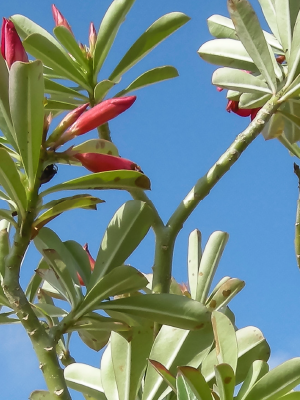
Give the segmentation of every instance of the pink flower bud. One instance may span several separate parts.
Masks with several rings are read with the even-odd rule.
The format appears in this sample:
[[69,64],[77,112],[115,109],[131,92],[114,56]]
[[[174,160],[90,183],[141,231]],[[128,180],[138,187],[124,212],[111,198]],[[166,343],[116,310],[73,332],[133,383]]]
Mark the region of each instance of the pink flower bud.
[[[91,255],[88,248],[88,244],[85,244],[83,247],[83,248],[87,253],[89,259],[91,270],[92,272],[94,269],[95,261]],[[85,284],[82,279],[78,272],[77,273],[77,277],[78,275],[79,282],[81,286],[85,286]]]
[[3,57],[6,61],[9,69],[10,69],[12,64],[16,61],[28,62],[28,57],[23,46],[21,41],[14,26],[13,22],[7,19],[3,18],[3,21],[1,33],[1,53]]
[[261,108],[262,107],[251,109],[240,109],[239,106],[239,102],[234,100],[229,100],[227,105],[226,110],[229,112],[233,112],[240,116],[245,117],[251,116],[251,121],[255,118],[258,112]]
[[65,130],[69,128],[79,117],[86,109],[89,105],[89,103],[87,103],[80,106],[68,113],[54,130],[48,139],[46,145],[49,146],[53,146],[55,149],[60,144],[54,143],[59,140],[59,138]]
[[93,22],[91,22],[89,32],[89,48],[91,55],[94,53],[95,46],[97,39],[97,33],[94,25]]
[[137,171],[142,172],[139,166],[135,163],[127,159],[115,156],[105,154],[91,153],[78,153],[73,156],[79,160],[84,167],[90,171],[95,173],[100,172],[119,170],[133,170]]
[[53,3],[52,5],[52,12],[56,27],[57,26],[64,26],[73,34],[72,30],[69,24],[65,18],[62,14],[56,7]]

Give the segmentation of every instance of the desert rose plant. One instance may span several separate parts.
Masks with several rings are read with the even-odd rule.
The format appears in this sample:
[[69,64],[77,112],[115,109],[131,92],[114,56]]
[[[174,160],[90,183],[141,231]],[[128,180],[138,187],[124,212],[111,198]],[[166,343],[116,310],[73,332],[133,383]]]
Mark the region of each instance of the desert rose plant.
[[[263,31],[248,0],[228,0],[231,19],[216,15],[208,19],[210,32],[217,38],[201,46],[199,53],[204,60],[223,66],[213,74],[213,84],[228,91],[227,109],[253,121],[196,184],[165,223],[146,193],[150,188],[150,180],[142,171],[143,166],[121,156],[112,141],[108,122],[123,113],[128,116],[138,98],[130,92],[179,75],[173,66],[162,66],[146,71],[111,98],[110,90],[120,83],[121,77],[161,42],[187,22],[190,18],[181,12],[172,12],[156,20],[132,45],[107,79],[98,82],[99,74],[120,26],[135,0],[113,0],[96,32],[94,24],[89,25],[89,46],[78,43],[68,21],[53,4],[52,11],[55,23],[54,36],[24,16],[18,14],[3,20],[1,43],[0,127],[3,134],[0,143],[0,197],[8,206],[0,210],[1,221],[0,242],[0,304],[6,308],[0,315],[0,323],[21,323],[31,341],[47,385],[48,391],[37,390],[30,394],[30,400],[71,399],[68,387],[82,393],[86,399],[116,400],[185,399],[232,399],[235,393],[238,400],[267,399],[299,399],[299,392],[291,392],[300,382],[300,358],[295,358],[270,371],[267,363],[270,353],[269,346],[260,330],[254,327],[236,328],[234,315],[227,304],[244,288],[244,282],[237,278],[225,277],[212,288],[213,279],[229,235],[220,231],[213,232],[203,250],[200,230],[190,233],[188,249],[188,286],[177,283],[172,277],[172,263],[174,247],[178,233],[192,212],[258,135],[262,132],[266,139],[277,138],[297,157],[300,153],[298,146],[300,124],[298,115],[300,58],[299,54],[300,5],[292,1],[259,1],[272,33]],[[133,198],[118,209],[108,225],[95,260],[87,248],[72,240],[63,241],[47,225],[65,211],[81,208],[94,210],[103,200],[90,194],[93,189],[127,190]],[[145,274],[125,263],[151,228],[155,231],[154,274]],[[97,351],[104,349],[100,369],[75,362],[70,350],[70,335],[76,331],[87,346]],[[31,242],[42,256],[27,288],[22,288],[19,279],[21,264]],[[55,185],[51,182],[59,163],[84,167],[92,173]],[[94,129],[99,132],[93,139],[74,145],[71,140]],[[61,197],[64,190],[83,190],[90,193]],[[46,195],[58,193],[58,199],[46,201]],[[67,113],[57,122],[57,117],[63,112]],[[241,387],[235,392],[235,386],[242,383]]]

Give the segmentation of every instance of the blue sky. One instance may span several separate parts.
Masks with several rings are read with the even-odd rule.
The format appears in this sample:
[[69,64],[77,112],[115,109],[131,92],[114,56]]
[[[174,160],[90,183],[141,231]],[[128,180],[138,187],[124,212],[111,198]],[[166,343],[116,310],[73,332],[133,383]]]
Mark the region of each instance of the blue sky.
[[[149,195],[165,222],[196,182],[211,167],[239,133],[246,127],[249,120],[226,112],[225,92],[219,94],[210,82],[215,67],[201,60],[197,53],[199,46],[211,38],[207,28],[206,19],[213,14],[228,15],[225,2],[200,2],[176,0],[150,1],[137,0],[121,29],[99,78],[105,79],[132,43],[154,20],[171,11],[182,11],[191,17],[191,21],[170,37],[125,75],[117,91],[123,88],[142,72],[159,65],[173,65],[178,69],[180,77],[136,92],[137,100],[131,109],[110,123],[113,139],[121,155],[136,162],[151,179],[153,189]],[[238,327],[253,325],[261,329],[272,348],[273,365],[300,354],[298,332],[300,327],[298,313],[300,274],[296,263],[293,246],[296,205],[298,193],[297,180],[293,173],[293,162],[298,160],[291,157],[277,140],[266,142],[259,136],[232,168],[197,208],[179,234],[175,250],[173,274],[179,282],[187,282],[187,245],[189,233],[197,227],[203,234],[203,245],[214,230],[224,230],[231,235],[216,275],[216,282],[224,276],[237,277],[246,281],[246,286],[231,304]],[[31,345],[20,326],[0,326],[1,398],[27,398],[31,390],[45,387]],[[62,240],[75,240],[83,244],[88,242],[91,253],[95,256],[107,224],[119,206],[131,198],[126,192],[104,192],[94,193],[107,202],[98,206],[98,211],[70,211],[48,225],[57,232]],[[89,23],[93,21],[97,29],[111,0],[81,2],[74,0],[60,0],[55,3],[68,20],[78,41],[87,43]],[[6,18],[16,13],[24,14],[51,32],[54,26],[50,1],[23,1],[15,0],[1,4],[2,15]],[[133,266],[146,273],[152,272],[154,239],[151,231],[129,261]],[[99,368],[100,354],[85,348],[75,334],[71,346],[72,354],[78,362],[85,362]],[[28,282],[40,258],[33,246],[28,252],[20,274],[23,285]],[[52,184],[86,174],[84,168],[61,166]],[[97,136],[95,131],[85,135],[84,140]],[[252,0],[253,5],[259,11],[257,0]],[[74,400],[82,397],[74,394]]]

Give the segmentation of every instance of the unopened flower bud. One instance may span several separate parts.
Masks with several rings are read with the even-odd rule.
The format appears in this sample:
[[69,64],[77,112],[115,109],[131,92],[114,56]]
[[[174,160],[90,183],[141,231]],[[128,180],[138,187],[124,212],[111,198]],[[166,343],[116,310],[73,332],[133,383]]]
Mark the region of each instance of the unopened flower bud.
[[100,172],[119,170],[132,170],[142,172],[139,166],[135,163],[127,159],[115,156],[105,154],[91,153],[78,153],[73,156],[79,160],[84,167],[90,171],[95,173]]
[[94,25],[93,22],[91,22],[89,32],[89,51],[91,55],[93,55],[95,47],[95,46],[97,39],[97,33]]
[[57,26],[64,26],[73,34],[71,27],[65,18],[59,10],[58,10],[54,4],[52,4],[52,12],[56,27]]
[[3,18],[3,21],[1,33],[1,53],[3,57],[6,61],[9,69],[10,69],[12,64],[17,61],[28,62],[28,57],[26,53],[22,43],[14,25],[13,22],[7,19]]

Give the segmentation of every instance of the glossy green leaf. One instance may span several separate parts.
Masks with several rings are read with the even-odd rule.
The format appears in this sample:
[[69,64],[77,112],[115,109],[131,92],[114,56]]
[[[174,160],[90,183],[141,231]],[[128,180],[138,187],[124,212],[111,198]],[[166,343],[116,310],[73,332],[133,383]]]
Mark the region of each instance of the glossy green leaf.
[[62,213],[66,211],[72,210],[80,208],[85,208],[93,210],[97,210],[96,205],[105,201],[87,194],[82,195],[76,195],[71,197],[65,198],[55,201],[55,203],[51,202],[52,203],[44,206],[45,209],[47,205],[47,210],[43,213],[35,220],[33,224],[33,228],[38,230],[45,225],[54,218]]
[[100,103],[105,97],[112,87],[116,85],[118,82],[114,82],[109,80],[101,80],[95,87],[94,92],[94,96],[96,104]]
[[6,258],[9,253],[10,250],[9,233],[7,228],[5,228],[0,230],[0,280],[2,281],[5,271],[5,262]]
[[227,276],[226,276],[222,278],[216,285],[207,299],[205,303],[206,306],[208,306],[210,302],[215,295],[218,291],[222,285],[229,281],[231,278]]
[[12,216],[12,212],[8,210],[4,209],[0,209],[0,220],[3,219],[7,220],[8,221],[15,227],[17,227],[17,223],[16,222]]
[[61,280],[59,276],[57,276],[53,269],[49,269],[49,265],[47,264],[48,269],[40,269],[36,270],[36,273],[40,279],[44,281],[42,286],[42,290],[49,296],[59,299],[68,301],[69,302],[71,301],[68,293],[68,289],[66,288],[62,279]]
[[[234,25],[231,19],[220,15],[213,15],[207,19],[208,27],[209,30],[212,35],[217,38],[227,38],[236,40],[240,40],[239,39],[236,33]],[[276,52],[280,53],[284,53],[281,45],[275,37],[271,34],[265,31],[262,31],[268,44],[278,51]],[[269,1],[273,0],[266,0]]]
[[52,400],[53,398],[52,394],[50,394],[50,392],[42,390],[34,390],[30,395],[29,400]]
[[16,318],[12,318],[9,316],[13,314],[10,312],[6,313],[1,313],[0,316],[0,325],[3,324],[11,324],[20,323],[20,320]]
[[216,382],[218,388],[220,399],[221,400],[233,400],[234,391],[235,383],[235,377],[234,372],[231,366],[227,364],[220,364],[215,366],[215,370]]
[[231,366],[234,374],[236,370],[238,354],[237,341],[234,327],[228,317],[222,313],[215,310],[212,314],[212,323],[216,345],[216,354],[219,365],[225,363]]
[[197,398],[195,394],[193,392],[188,383],[185,379],[183,375],[179,372],[177,375],[176,382],[177,399],[180,400],[197,400]]
[[114,97],[118,97],[123,96],[131,92],[156,83],[166,80],[174,78],[179,76],[178,72],[175,67],[169,66],[160,66],[162,67],[157,67],[147,71],[142,74],[137,78],[129,85],[124,89],[115,95]]
[[94,189],[98,190],[105,189],[119,189],[128,190],[136,188],[146,189],[144,190],[150,189],[150,182],[148,177],[141,173],[136,171],[119,170],[117,171],[112,171],[96,173],[85,176],[68,181],[49,188],[40,194],[41,198],[48,194],[63,190],[79,190]]
[[25,214],[25,210],[27,206],[27,198],[24,186],[21,180],[15,164],[5,149],[0,148],[0,184],[4,189],[10,198],[14,201],[18,208],[18,211],[23,218]]
[[73,34],[66,27],[61,25],[62,26],[56,26],[53,30],[53,31],[55,35],[58,40],[68,52],[69,53],[75,58],[79,65],[81,69],[86,70],[84,71],[89,71],[88,62],[87,58],[85,57],[76,40]]
[[109,297],[131,292],[137,290],[141,289],[146,286],[148,282],[144,275],[131,266],[120,266],[113,269],[99,280],[87,293],[82,303],[76,311],[76,318],[77,318],[93,310],[102,308],[101,302],[105,299]]
[[292,44],[292,39],[294,27],[299,10],[300,6],[300,3],[296,1],[284,0],[274,0],[277,25],[280,38],[286,57],[289,66],[291,65],[289,61],[291,52]]
[[250,3],[246,0],[228,0],[228,6],[229,12],[235,26],[237,34],[249,55],[252,59],[268,84],[272,92],[275,93],[277,88],[276,77],[271,58],[276,56],[270,54],[267,44],[258,19]]
[[143,239],[152,225],[153,219],[153,213],[151,208],[145,203],[138,200],[132,200],[123,204],[117,211],[108,225],[100,246],[90,284],[89,288],[93,286],[99,279],[114,268],[122,265]]
[[101,373],[100,369],[85,364],[79,363],[74,363],[67,366],[64,370],[64,376],[67,384],[70,388],[93,397],[97,400],[106,400],[101,382]]
[[228,233],[219,231],[215,231],[209,238],[204,250],[201,260],[199,268],[198,278],[197,285],[196,300],[204,304],[208,295],[209,290],[216,270],[225,247],[229,237]]
[[279,398],[278,400],[280,399],[281,400],[299,400],[300,398],[300,391],[294,391],[296,392],[291,392]]
[[136,399],[147,364],[147,360],[149,356],[153,341],[153,324],[147,321],[141,326],[131,328],[130,340],[127,340],[117,333],[112,332],[111,337],[111,353],[113,365],[115,373],[119,396],[120,399]]
[[[257,328],[249,326],[250,327],[243,328],[236,331],[236,335],[238,346],[238,359],[236,375],[236,384],[238,384],[244,380],[253,362],[258,359],[266,361],[269,359],[270,353],[270,349],[261,331]],[[207,382],[212,383],[214,380],[214,365],[218,364],[216,353],[216,349],[213,349],[203,362],[201,367],[201,371]]]
[[84,329],[79,331],[78,330],[78,334],[81,339],[87,346],[93,350],[98,352],[99,351],[106,345],[110,337],[111,333],[110,331],[101,331]]
[[[78,106],[77,102],[76,104],[66,101],[60,101],[48,99],[47,98],[44,108],[47,111],[61,111],[59,112],[67,111],[71,111],[78,107]],[[72,100],[70,99],[69,99],[70,101]]]
[[96,77],[102,66],[114,41],[121,24],[123,23],[127,14],[131,8],[135,1],[136,0],[114,0],[111,4],[103,18],[100,25],[98,33],[95,47],[94,60],[94,76]]
[[44,256],[44,249],[54,249],[59,255],[64,264],[67,266],[67,270],[63,272],[65,272],[68,278],[66,278],[68,283],[72,280],[79,299],[81,298],[81,290],[78,286],[79,282],[77,273],[84,279],[88,278],[87,277],[86,268],[81,266],[81,262],[82,258],[77,258],[77,252],[69,251],[70,246],[63,243],[55,232],[48,228],[42,228],[37,235],[34,240],[35,245],[40,253]]
[[280,38],[278,30],[276,14],[275,7],[275,1],[273,0],[258,0],[260,4],[265,18],[269,26],[274,34],[279,41],[281,39]]
[[90,102],[89,101],[88,97],[73,89],[53,81],[47,78],[44,78],[45,93],[51,94],[57,94],[70,97],[83,99],[87,102]]
[[198,273],[200,262],[202,257],[201,240],[201,232],[196,229],[189,234],[188,251],[188,272],[189,286],[192,299],[196,299],[197,283]]
[[118,150],[116,146],[111,142],[103,139],[91,139],[78,145],[73,147],[72,151],[79,153],[90,153],[107,154],[117,156],[119,156]]
[[152,24],[137,40],[131,47],[124,56],[109,77],[109,80],[116,81],[127,71],[144,57],[161,42],[190,20],[188,16],[179,12],[172,12],[161,17]]
[[240,99],[241,93],[236,91],[228,90],[226,96],[227,99],[229,100],[233,100],[238,101]]
[[101,375],[103,388],[106,396],[107,400],[120,400],[118,393],[118,389],[117,386],[115,373],[112,361],[111,349],[111,345],[109,343],[108,345],[102,356],[101,361]]
[[284,119],[282,115],[278,112],[272,116],[265,126],[262,131],[262,134],[265,140],[267,140],[279,137],[282,134],[284,130]]
[[58,73],[63,77],[72,81],[74,81],[80,85],[88,91],[92,91],[90,87],[83,75],[77,69],[71,59],[66,52],[60,49],[51,41],[46,37],[38,33],[34,33],[29,36],[23,41],[23,45],[26,51],[28,52],[34,57],[40,60],[47,66],[54,69]]
[[128,331],[131,329],[128,325],[117,320],[109,317],[105,317],[94,312],[91,312],[80,318],[71,326],[67,330],[68,332],[77,331],[88,330],[89,332],[96,331],[108,331],[123,332]]
[[[297,123],[295,125],[294,121],[284,115],[280,114],[283,117],[284,121],[284,132],[285,136],[289,141],[292,145],[293,144],[300,140],[300,128]],[[299,115],[300,111],[300,103],[296,102],[290,100],[290,101],[284,103],[283,111],[296,116]],[[295,146],[293,146],[293,150],[292,153],[294,153]]]
[[300,383],[300,358],[299,357],[288,360],[267,373],[259,380],[256,383],[244,398],[244,400],[254,400],[263,398],[269,400],[274,400],[288,393]]
[[243,93],[240,98],[239,103],[239,107],[242,108],[248,109],[249,108],[254,108],[263,107],[266,103],[272,96],[267,94],[265,95],[261,93]]
[[241,42],[231,39],[215,39],[205,43],[199,48],[198,52],[201,58],[210,63],[217,65],[245,70],[253,72],[257,72],[258,69],[249,55]]
[[211,400],[213,399],[211,393],[211,391],[204,378],[200,371],[198,369],[188,366],[182,366],[178,368],[178,372],[183,376],[186,382],[189,386],[193,394],[195,394],[197,400]]
[[237,91],[244,93],[271,93],[271,91],[266,83],[262,80],[255,76],[250,74],[245,71],[224,67],[226,68],[220,68],[215,71],[212,76],[212,83],[216,86]]
[[176,380],[175,376],[171,374],[169,370],[162,365],[162,364],[157,361],[149,359],[149,362],[151,365],[159,374],[164,380],[172,389],[176,394]]
[[38,317],[64,317],[68,314],[67,311],[53,305],[44,303],[35,303],[37,304],[32,304],[32,308],[33,308]]
[[282,109],[278,111],[283,116],[294,124],[299,128],[300,128],[300,117],[299,117],[296,115],[289,113],[286,111]]
[[236,400],[243,400],[247,395],[256,382],[262,378],[269,370],[269,368],[268,364],[264,361],[260,360],[255,360],[257,361],[254,361],[250,368],[246,378],[241,387],[236,398]]
[[133,297],[119,299],[104,303],[101,303],[101,309],[123,312],[146,318],[160,323],[177,327],[184,329],[201,329],[210,324],[209,318],[210,314],[204,306],[197,302],[184,296],[180,296],[167,294],[153,294],[149,295],[144,295],[137,298]]
[[242,290],[245,285],[245,282],[240,280],[237,278],[230,278],[220,286],[213,296],[211,297],[209,302],[206,303],[208,309],[211,311],[217,310],[222,307],[226,306],[231,300],[234,297]]
[[[175,328],[169,326],[163,325],[156,338],[150,354],[149,358],[158,362],[165,366],[174,376],[177,372],[178,365],[188,365],[197,368],[205,358],[209,352],[213,341],[213,336],[212,329],[210,325],[203,329],[199,330],[191,331]],[[171,390],[163,380],[163,379],[154,369],[148,368],[146,376],[144,390],[143,400],[148,400],[157,399],[161,394]]]
[[71,255],[73,259],[77,262],[78,266],[80,269],[79,273],[83,281],[87,285],[89,281],[91,274],[91,265],[87,253],[80,244],[75,241],[71,240],[69,240],[64,242],[65,247]]
[[33,302],[37,294],[39,288],[42,282],[42,277],[36,272],[43,269],[44,270],[48,270],[48,265],[44,259],[45,258],[42,258],[39,263],[37,269],[31,279],[27,287],[25,292],[26,296],[31,303]]
[[15,134],[11,118],[9,103],[9,76],[7,67],[6,63],[0,54],[0,74],[1,78],[0,83],[0,129],[3,133],[9,142],[14,147],[17,151],[18,149],[15,138]]
[[28,180],[30,189],[33,189],[36,177],[40,156],[40,151],[42,140],[44,120],[44,85],[43,81],[42,64],[40,60],[29,63],[15,62],[12,66],[10,71],[9,88],[9,99],[12,119],[16,135],[16,138],[22,161]]

